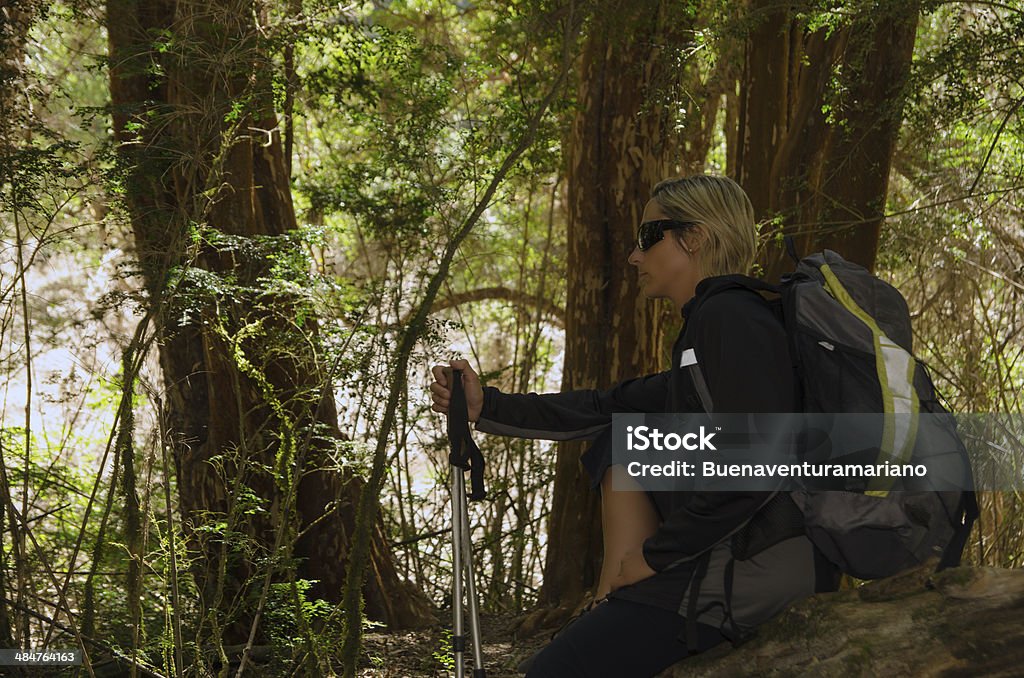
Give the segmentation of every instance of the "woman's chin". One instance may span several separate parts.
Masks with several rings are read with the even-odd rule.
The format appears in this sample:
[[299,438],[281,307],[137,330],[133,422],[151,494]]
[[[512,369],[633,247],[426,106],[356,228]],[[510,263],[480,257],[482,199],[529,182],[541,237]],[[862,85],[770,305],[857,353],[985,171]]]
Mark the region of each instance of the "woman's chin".
[[653,289],[648,286],[644,285],[641,290],[642,294],[648,299],[653,300],[658,299],[663,297],[664,295]]

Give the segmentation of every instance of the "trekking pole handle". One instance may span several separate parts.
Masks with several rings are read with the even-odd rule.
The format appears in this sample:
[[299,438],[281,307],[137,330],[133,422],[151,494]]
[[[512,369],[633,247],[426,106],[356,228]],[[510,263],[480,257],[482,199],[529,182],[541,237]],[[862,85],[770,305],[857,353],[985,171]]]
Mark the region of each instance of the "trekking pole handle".
[[462,370],[445,367],[444,373],[448,382],[450,394],[448,413],[448,433],[450,444],[449,464],[471,473],[471,491],[468,497],[472,500],[480,500],[486,497],[483,473],[485,462],[480,450],[471,437],[469,428],[468,407],[462,379]]
[[462,381],[462,371],[451,367],[445,367],[444,371],[449,391],[449,404],[447,416],[449,437],[451,445],[450,463],[465,469],[468,465],[463,430],[468,428],[468,407],[466,403]]

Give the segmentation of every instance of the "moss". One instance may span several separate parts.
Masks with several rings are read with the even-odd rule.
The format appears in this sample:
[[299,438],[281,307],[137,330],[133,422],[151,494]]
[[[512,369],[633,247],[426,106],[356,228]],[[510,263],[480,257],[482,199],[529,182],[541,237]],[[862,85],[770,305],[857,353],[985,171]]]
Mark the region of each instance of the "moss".
[[842,603],[846,595],[841,594],[821,594],[810,597],[784,612],[759,630],[758,639],[788,641],[795,636],[809,637],[819,637],[835,625],[835,614],[836,606]]
[[846,652],[844,652],[838,668],[843,675],[851,676],[861,675],[866,667],[871,665],[872,660],[875,655],[868,643],[859,641],[850,643]]
[[917,624],[921,624],[923,629],[925,625],[931,624],[935,619],[943,616],[942,609],[942,598],[937,598],[933,601],[919,606],[910,613],[911,620]]
[[948,588],[955,587],[965,587],[974,582],[981,574],[979,570],[975,568],[965,567],[958,567],[945,570],[934,575],[932,579],[935,587],[941,591]]

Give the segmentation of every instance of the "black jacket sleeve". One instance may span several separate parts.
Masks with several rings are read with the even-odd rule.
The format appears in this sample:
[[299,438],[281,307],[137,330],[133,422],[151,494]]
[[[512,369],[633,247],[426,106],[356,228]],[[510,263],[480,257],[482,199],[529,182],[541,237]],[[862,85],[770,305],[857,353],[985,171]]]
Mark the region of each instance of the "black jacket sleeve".
[[[715,412],[742,413],[771,412],[792,412],[796,406],[794,373],[783,326],[758,294],[744,290],[733,290],[719,293],[707,300],[687,323],[693,323],[692,344],[710,392]],[[768,492],[682,492],[656,533],[645,541],[643,554],[652,569],[661,570],[700,554],[737,530],[772,496]]]
[[669,371],[621,382],[608,390],[580,390],[546,394],[506,394],[493,387],[484,387],[484,405],[475,429],[487,433],[523,438],[554,440],[592,439],[612,423],[612,413],[658,412],[664,409],[668,391]]

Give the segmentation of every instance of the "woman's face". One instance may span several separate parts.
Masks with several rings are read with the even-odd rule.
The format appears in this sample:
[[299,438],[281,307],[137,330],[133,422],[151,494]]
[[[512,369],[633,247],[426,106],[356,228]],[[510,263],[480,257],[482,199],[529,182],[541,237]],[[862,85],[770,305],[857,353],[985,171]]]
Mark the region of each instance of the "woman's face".
[[[670,298],[677,308],[681,308],[694,294],[695,287],[700,280],[699,252],[690,247],[690,253],[679,243],[674,231],[665,231],[663,239],[643,252],[635,245],[627,261],[637,268],[641,288],[647,298]],[[671,218],[653,198],[646,204],[642,218],[642,222]]]

